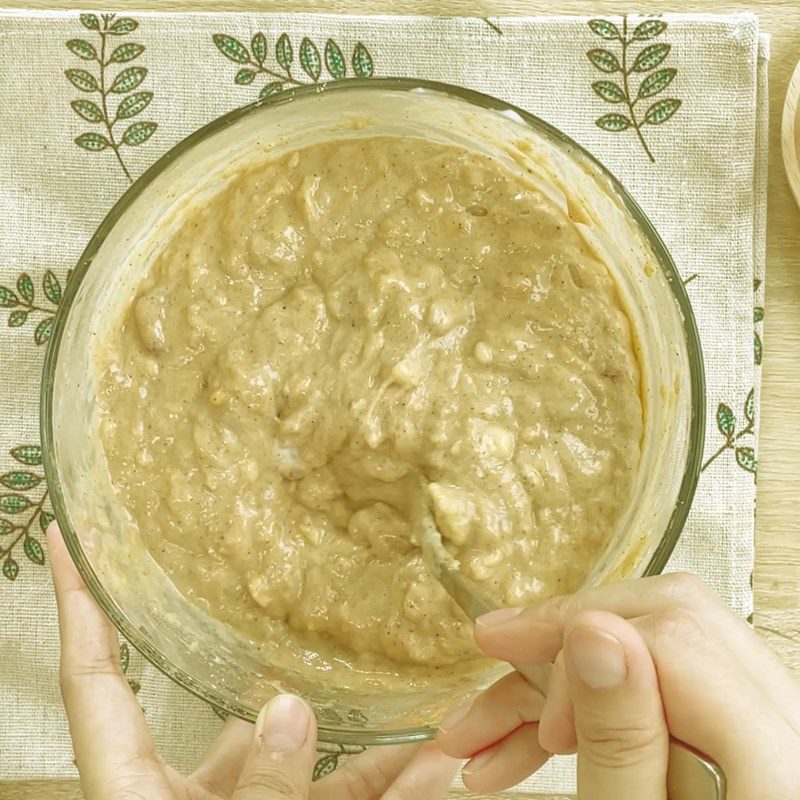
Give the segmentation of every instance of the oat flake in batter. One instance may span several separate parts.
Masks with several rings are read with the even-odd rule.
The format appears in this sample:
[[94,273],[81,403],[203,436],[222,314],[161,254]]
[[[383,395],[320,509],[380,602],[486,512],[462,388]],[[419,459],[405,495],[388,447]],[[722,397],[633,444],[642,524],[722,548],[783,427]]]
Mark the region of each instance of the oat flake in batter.
[[502,604],[522,604],[577,588],[610,540],[631,496],[643,429],[638,370],[630,327],[610,273],[588,250],[572,220],[530,185],[494,159],[454,147],[408,138],[372,137],[332,141],[242,169],[204,206],[187,206],[175,235],[160,253],[102,355],[102,436],[113,481],[151,552],[185,595],[254,642],[276,639],[307,653],[333,653],[340,662],[387,670],[440,668],[475,656],[470,624],[427,573],[415,541],[423,502],[431,505],[448,548],[471,576]]

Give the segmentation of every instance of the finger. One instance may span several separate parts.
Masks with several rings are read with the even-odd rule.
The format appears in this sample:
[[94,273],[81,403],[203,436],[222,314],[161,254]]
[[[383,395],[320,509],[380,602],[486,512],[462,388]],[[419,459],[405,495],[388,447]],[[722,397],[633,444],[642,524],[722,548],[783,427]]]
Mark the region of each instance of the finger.
[[474,636],[477,644],[485,654],[492,658],[520,664],[544,663],[552,661],[560,650],[562,643],[562,625],[560,620],[550,621],[537,618],[535,614],[537,606],[530,609],[516,608],[505,608],[490,612],[477,619],[474,628]]
[[383,800],[408,800],[412,798],[424,798],[424,800],[437,800],[444,797],[448,791],[458,767],[458,761],[445,755],[435,742],[429,742],[422,746],[408,765],[392,783],[383,796]]
[[[800,685],[778,657],[766,647],[760,636],[720,600],[703,581],[688,573],[673,573],[584,589],[572,595],[550,598],[519,613],[519,609],[505,609],[485,615],[476,621],[475,640],[487,656],[522,663],[540,663],[552,659],[560,646],[560,633],[570,617],[583,610],[603,610],[629,619],[667,612],[674,609],[692,611],[708,631],[726,643],[736,659],[756,682],[761,682],[776,708],[800,707]],[[787,721],[800,733],[800,711],[791,716],[786,714]],[[547,625],[555,626],[556,634]]]
[[446,754],[454,758],[469,758],[503,739],[522,725],[539,720],[544,704],[544,698],[517,673],[513,672],[500,679],[470,703],[458,709],[443,720],[437,738],[438,743]]
[[564,663],[563,651],[555,660],[549,683],[547,697],[539,724],[539,742],[544,750],[553,754],[571,754],[577,751],[577,738],[575,732],[572,703]]
[[[724,770],[731,785],[736,785],[742,797],[760,796],[759,782],[764,779],[759,764],[770,770],[770,780],[777,784],[783,771],[800,762],[800,744],[789,723],[773,706],[762,683],[754,681],[740,665],[724,643],[704,628],[693,615],[686,611],[673,610],[635,621],[636,626],[648,645],[657,669],[666,715],[673,735],[715,759]],[[747,736],[730,734],[741,729],[745,720]],[[787,786],[797,779],[795,775],[786,779]],[[779,752],[782,757],[776,761],[774,754]]]
[[[800,706],[800,686],[778,657],[767,648],[759,635],[725,605],[703,581],[688,573],[672,573],[584,589],[572,595],[553,597],[524,610],[504,609],[484,615],[476,621],[475,634],[476,642],[489,657],[522,663],[540,663],[552,659],[560,647],[561,632],[570,617],[583,610],[602,610],[630,619],[681,609],[694,612],[709,632],[715,632],[727,645],[755,681],[763,683],[776,708],[789,699],[793,706]],[[794,724],[800,734],[800,721],[795,717]]]
[[668,735],[654,663],[646,644],[632,625],[619,617],[603,612],[581,612],[572,619],[565,638],[565,668],[573,702],[578,744],[578,793],[581,800],[617,800],[621,797],[644,798],[651,800],[666,798],[666,782]]
[[136,778],[145,796],[156,798],[172,796],[162,772],[163,762],[155,749],[142,712],[121,670],[116,631],[95,602],[73,564],[57,525],[52,523],[46,533],[58,609],[61,641],[61,688],[76,760],[85,794],[88,798],[114,796],[110,793],[112,785]]
[[523,724],[500,742],[472,759],[462,771],[462,779],[469,790],[478,794],[483,794],[499,792],[522,781],[541,767],[547,760],[549,756],[539,745],[538,736],[538,724]]
[[[755,683],[720,639],[706,630],[691,612],[674,609],[630,621],[645,641],[656,665],[664,708],[671,732],[680,739],[717,760],[729,776],[754,763],[758,751],[766,755],[784,747],[787,741],[797,742],[789,729],[791,723],[773,709],[763,684]],[[572,700],[568,693],[561,694],[559,669],[553,671],[547,700],[540,723],[540,742],[545,749],[554,753],[569,736]],[[731,737],[728,732],[741,728],[741,719],[747,719],[750,732],[747,737]],[[758,772],[748,767],[746,781]]]
[[411,761],[420,747],[415,745],[401,745],[397,746],[384,746],[371,748],[348,760],[332,773],[312,785],[311,796],[312,800],[329,800],[334,797],[338,800],[379,800],[394,780]]
[[563,631],[570,618],[581,611],[603,610],[628,619],[657,613],[673,608],[704,608],[712,606],[710,594],[702,582],[690,575],[674,574],[652,577],[587,588],[570,595],[552,597],[525,609],[503,609],[491,612],[478,618],[475,627],[476,642],[489,657],[521,663],[540,663],[553,659],[562,646]]
[[638,617],[656,613],[678,607],[697,610],[706,610],[716,604],[720,610],[728,610],[701,580],[688,573],[674,573],[643,578],[627,580],[595,587],[589,587],[571,595],[553,597],[530,608],[532,618],[540,621],[560,625],[569,617],[582,610],[603,610],[625,618]]
[[93,672],[99,665],[105,672],[107,667],[117,673],[119,662],[119,647],[116,629],[95,602],[74,565],[56,523],[52,522],[46,533],[61,628],[61,662],[72,672]]
[[316,722],[310,707],[299,697],[289,694],[281,694],[272,699],[262,708],[256,723],[254,735],[232,800],[308,800],[315,757],[316,735]]
[[234,791],[247,756],[254,733],[254,726],[240,719],[231,717],[224,724],[199,765],[188,779],[215,796],[229,797]]

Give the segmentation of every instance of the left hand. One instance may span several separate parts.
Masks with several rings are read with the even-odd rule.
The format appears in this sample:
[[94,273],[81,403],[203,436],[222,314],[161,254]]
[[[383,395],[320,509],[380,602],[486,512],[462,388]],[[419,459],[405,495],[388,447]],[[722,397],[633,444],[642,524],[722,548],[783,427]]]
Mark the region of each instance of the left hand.
[[58,605],[61,636],[61,688],[83,790],[87,800],[128,800],[136,797],[151,800],[237,800],[247,798],[309,798],[313,800],[392,800],[414,797],[436,800],[445,797],[458,763],[444,755],[434,743],[418,746],[377,747],[348,760],[341,768],[311,785],[316,727],[312,715],[307,739],[297,758],[286,759],[285,751],[271,753],[260,737],[254,737],[254,726],[238,719],[229,718],[197,768],[186,777],[170,767],[156,750],[141,709],[121,670],[117,631],[97,605],[72,562],[56,523],[51,524],[46,534]]

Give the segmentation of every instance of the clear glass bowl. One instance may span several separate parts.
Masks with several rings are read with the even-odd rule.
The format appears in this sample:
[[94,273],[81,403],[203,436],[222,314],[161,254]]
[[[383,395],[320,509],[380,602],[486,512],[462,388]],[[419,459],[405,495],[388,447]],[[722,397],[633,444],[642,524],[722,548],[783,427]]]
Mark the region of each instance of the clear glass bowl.
[[291,689],[307,696],[318,712],[321,739],[337,743],[368,744],[407,742],[431,737],[443,712],[496,677],[498,671],[412,682],[402,691],[386,693],[377,684],[365,690],[288,673],[266,662],[254,648],[183,599],[141,544],[131,520],[116,503],[97,429],[92,345],[120,316],[155,253],[170,234],[170,212],[189,196],[215,191],[234,169],[248,160],[342,136],[401,135],[455,144],[492,155],[536,182],[582,226],[586,240],[612,263],[641,354],[645,429],[640,476],[633,503],[614,543],[600,557],[587,583],[661,572],[681,532],[695,491],[704,441],[705,395],[702,356],[694,317],[675,265],[653,226],[618,181],[581,147],[549,124],[500,100],[458,87],[409,79],[349,80],[288,90],[221,117],[180,142],[142,175],[109,212],[81,256],[59,308],[45,361],[41,391],[41,429],[45,469],[54,509],[70,552],[94,597],[128,640],[167,675],[203,699],[242,718],[253,720],[261,704],[278,689]]

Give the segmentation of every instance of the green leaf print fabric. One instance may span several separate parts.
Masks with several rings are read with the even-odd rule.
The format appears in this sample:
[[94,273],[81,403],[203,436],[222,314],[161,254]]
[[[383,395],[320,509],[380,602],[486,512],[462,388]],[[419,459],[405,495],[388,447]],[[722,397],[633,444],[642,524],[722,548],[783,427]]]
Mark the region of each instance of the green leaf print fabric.
[[[753,14],[511,18],[446,18],[280,14],[129,13],[112,8],[105,12],[0,12],[0,88],[5,112],[0,134],[0,348],[4,380],[0,383],[0,652],[0,779],[72,777],[76,771],[57,686],[57,625],[43,532],[53,517],[43,473],[38,428],[38,385],[43,356],[71,269],[95,229],[116,200],[150,164],[188,134],[226,111],[295,86],[358,77],[402,75],[456,83],[501,97],[546,119],[583,144],[617,175],[652,219],[675,259],[693,305],[701,333],[708,383],[707,440],[696,500],[669,569],[689,569],[701,575],[743,616],[750,615],[760,370],[763,353],[767,42]],[[179,769],[191,768],[219,728],[216,712],[166,679],[125,642],[121,666],[146,715],[163,755]],[[525,791],[568,792],[574,788],[574,763],[557,759],[523,787]],[[315,776],[335,770],[346,748],[323,745]]]

